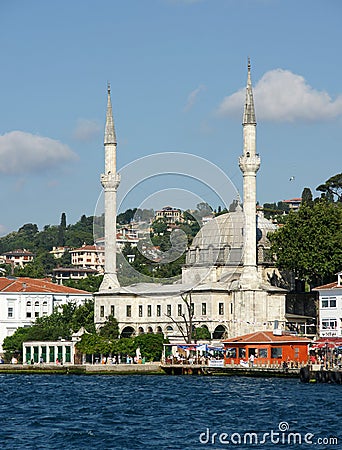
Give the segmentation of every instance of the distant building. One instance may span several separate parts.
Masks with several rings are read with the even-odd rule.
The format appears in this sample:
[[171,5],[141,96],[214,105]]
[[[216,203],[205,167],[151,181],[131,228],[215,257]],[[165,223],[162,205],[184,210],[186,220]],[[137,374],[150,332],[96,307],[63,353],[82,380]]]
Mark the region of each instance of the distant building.
[[155,212],[155,216],[154,220],[163,219],[165,219],[168,225],[171,225],[176,223],[177,222],[183,222],[182,213],[180,209],[174,208],[170,206],[167,206]]
[[81,247],[70,251],[71,257],[71,261],[72,265],[78,268],[84,268],[93,269],[100,273],[103,273],[104,259],[104,248],[100,246],[92,245],[87,245],[85,244]]
[[11,264],[13,268],[24,268],[25,266],[26,265],[34,260],[34,254],[31,252],[25,249],[17,249],[12,251],[6,252],[1,256],[3,256],[3,260],[5,264]]
[[290,211],[297,211],[299,208],[301,204],[302,198],[294,198],[287,200],[283,200],[282,202],[288,205]]
[[25,277],[12,278],[0,277],[0,352],[2,352],[2,344],[5,337],[11,335],[20,327],[27,327],[32,325],[36,318],[50,315],[55,308],[71,302],[80,305],[93,298],[92,294],[86,291],[76,289],[56,284],[47,279],[36,279]]
[[64,254],[70,250],[70,248],[68,247],[61,246],[59,247],[53,247],[53,248],[49,253],[53,255],[55,259],[60,259]]
[[[125,244],[130,244],[132,248],[136,247],[137,246],[139,241],[138,232],[135,230],[133,230],[125,228],[121,228],[116,234],[117,252],[121,251],[124,248]],[[96,246],[102,248],[104,248],[104,237],[96,239]]]
[[82,279],[84,279],[91,275],[98,275],[98,271],[93,269],[87,268],[83,268],[69,267],[67,268],[62,267],[54,269],[53,270],[53,276],[57,283],[61,285],[63,281],[72,280],[78,281]]
[[313,291],[319,291],[319,333],[320,337],[342,337],[342,272],[338,272],[337,277],[338,277],[336,282],[331,283],[314,288]]

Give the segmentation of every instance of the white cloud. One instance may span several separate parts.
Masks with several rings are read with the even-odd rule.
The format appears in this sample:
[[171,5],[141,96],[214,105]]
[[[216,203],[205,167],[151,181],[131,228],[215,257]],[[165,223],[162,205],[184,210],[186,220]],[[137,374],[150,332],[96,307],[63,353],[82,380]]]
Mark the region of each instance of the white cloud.
[[[332,119],[342,115],[342,94],[333,101],[327,92],[316,90],[310,86],[302,76],[294,74],[290,71],[281,69],[275,69],[264,74],[253,90],[255,102],[257,120],[285,122],[300,121],[322,121]],[[220,105],[218,109],[219,114],[242,117],[242,111],[245,98],[245,87],[237,92],[225,98]]]
[[73,133],[73,137],[77,140],[82,141],[87,141],[91,140],[96,136],[97,136],[102,129],[102,126],[96,121],[94,121],[86,119],[79,119],[77,122],[76,127]]
[[6,174],[23,174],[35,172],[46,169],[52,169],[65,163],[76,159],[76,154],[66,145],[56,140],[50,138],[19,131],[13,131],[0,136],[0,172]]
[[185,107],[184,106],[184,111],[189,111],[193,106],[200,92],[204,90],[205,88],[205,86],[204,85],[200,85],[200,86],[191,92],[188,96]]

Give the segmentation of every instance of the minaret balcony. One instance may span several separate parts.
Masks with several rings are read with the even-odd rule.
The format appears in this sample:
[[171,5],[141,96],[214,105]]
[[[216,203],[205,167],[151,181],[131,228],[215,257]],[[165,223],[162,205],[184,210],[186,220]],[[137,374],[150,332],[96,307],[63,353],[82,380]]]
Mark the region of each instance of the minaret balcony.
[[109,173],[107,174],[101,174],[101,183],[104,189],[107,190],[117,190],[120,183],[121,178],[119,173]]
[[245,173],[251,172],[252,173],[256,173],[260,167],[260,159],[259,155],[255,155],[249,156],[248,152],[247,154],[239,157],[239,166],[242,172]]

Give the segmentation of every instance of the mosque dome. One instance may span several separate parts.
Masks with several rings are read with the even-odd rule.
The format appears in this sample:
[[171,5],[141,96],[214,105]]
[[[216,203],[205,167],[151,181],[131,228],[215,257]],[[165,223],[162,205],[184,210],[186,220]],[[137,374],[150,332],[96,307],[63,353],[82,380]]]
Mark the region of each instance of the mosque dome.
[[[242,262],[243,253],[245,242],[244,228],[245,222],[245,217],[242,209],[239,205],[235,211],[223,214],[211,220],[201,228],[193,240],[187,254],[186,263],[190,265],[212,266],[213,265],[236,265]],[[273,231],[278,227],[265,218],[262,213],[258,213],[257,218],[257,243],[261,245],[265,248],[270,246],[267,237],[268,232]]]

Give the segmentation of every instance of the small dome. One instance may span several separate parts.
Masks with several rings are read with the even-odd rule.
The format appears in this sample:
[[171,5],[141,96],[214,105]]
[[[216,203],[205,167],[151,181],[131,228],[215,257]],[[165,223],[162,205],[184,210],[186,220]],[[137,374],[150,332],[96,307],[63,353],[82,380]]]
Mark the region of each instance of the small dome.
[[267,246],[269,246],[269,242],[267,238],[267,234],[270,232],[274,232],[279,227],[273,223],[269,220],[265,218],[263,212],[259,211],[257,215],[257,242],[263,244]]

